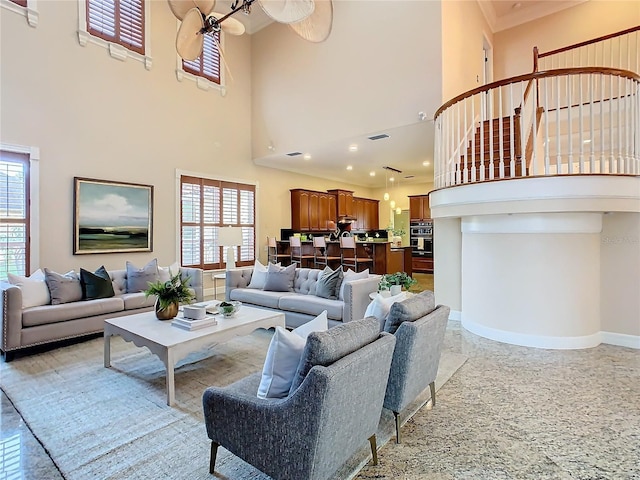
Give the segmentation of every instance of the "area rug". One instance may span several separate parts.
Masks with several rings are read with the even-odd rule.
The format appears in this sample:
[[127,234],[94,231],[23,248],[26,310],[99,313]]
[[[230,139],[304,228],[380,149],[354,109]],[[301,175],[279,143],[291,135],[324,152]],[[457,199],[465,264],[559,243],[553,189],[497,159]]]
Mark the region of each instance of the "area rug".
[[[191,355],[181,362],[175,373],[176,404],[172,407],[166,406],[165,369],[159,359],[145,348],[138,348],[116,336],[111,341],[111,369],[103,367],[103,338],[97,338],[46,352],[18,358],[0,366],[0,387],[10,399],[66,479],[155,479],[162,478],[198,480],[212,479],[208,469],[210,443],[204,428],[201,400],[203,390],[211,385],[226,385],[261,369],[272,332],[260,329],[248,336]],[[221,448],[216,465],[216,477],[228,480],[265,480],[269,478],[240,459]],[[435,387],[440,388],[466,360],[465,356],[444,352],[441,361]],[[371,459],[366,441],[361,449],[336,475],[336,479],[351,479]],[[393,414],[384,411],[378,434],[378,446],[384,445],[394,434]],[[427,391],[406,412],[418,409],[428,398]]]

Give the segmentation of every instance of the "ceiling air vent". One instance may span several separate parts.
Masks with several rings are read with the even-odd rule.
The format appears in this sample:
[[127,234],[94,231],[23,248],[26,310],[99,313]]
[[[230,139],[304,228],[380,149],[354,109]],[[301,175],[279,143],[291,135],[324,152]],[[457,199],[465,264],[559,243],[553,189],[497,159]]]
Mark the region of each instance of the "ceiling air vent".
[[291,152],[286,154],[287,156],[291,156],[292,157],[302,155],[302,153],[300,152]]
[[387,138],[389,138],[389,135],[387,134],[378,134],[380,135],[376,135],[368,137],[369,140],[377,140]]

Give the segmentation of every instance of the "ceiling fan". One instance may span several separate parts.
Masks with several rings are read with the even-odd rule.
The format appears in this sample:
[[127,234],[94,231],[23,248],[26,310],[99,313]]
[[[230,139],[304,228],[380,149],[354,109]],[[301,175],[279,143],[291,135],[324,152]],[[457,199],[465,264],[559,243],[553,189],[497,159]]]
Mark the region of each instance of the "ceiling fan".
[[252,4],[256,1],[270,18],[280,23],[288,24],[297,35],[311,42],[322,42],[329,36],[332,25],[333,13],[332,0],[234,0],[231,6],[231,11],[225,14],[214,12],[215,0],[168,0],[169,6],[173,14],[182,22],[179,28],[176,40],[176,48],[178,53],[184,60],[191,61],[199,57],[203,49],[205,34],[214,34],[221,31],[233,35],[242,35],[245,31],[244,25],[236,19],[232,18],[234,14],[241,11],[246,14],[250,13]]

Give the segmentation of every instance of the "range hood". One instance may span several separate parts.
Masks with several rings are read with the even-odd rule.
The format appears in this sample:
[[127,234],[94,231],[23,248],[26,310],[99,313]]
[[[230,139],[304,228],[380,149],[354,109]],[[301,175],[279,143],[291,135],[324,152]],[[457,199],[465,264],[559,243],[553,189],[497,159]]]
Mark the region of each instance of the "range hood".
[[349,224],[357,220],[357,218],[352,216],[345,215],[338,217],[338,224]]

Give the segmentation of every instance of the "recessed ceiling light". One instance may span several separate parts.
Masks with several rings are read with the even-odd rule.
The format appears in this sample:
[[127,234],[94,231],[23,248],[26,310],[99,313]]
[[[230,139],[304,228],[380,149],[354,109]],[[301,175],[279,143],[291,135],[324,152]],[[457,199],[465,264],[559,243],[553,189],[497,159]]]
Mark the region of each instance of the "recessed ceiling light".
[[430,164],[430,162],[428,161],[423,161],[422,164],[424,166],[429,166]]
[[349,146],[349,150],[350,152],[354,152],[358,151],[358,146],[357,144],[353,144]]
[[310,160],[312,158],[310,154],[306,153],[306,155],[305,153],[303,157],[304,159],[305,160]]
[[353,166],[351,165],[349,165],[345,168],[349,171],[353,170]]
[[376,175],[376,172],[375,171],[371,171],[369,174],[371,177],[372,175],[372,177]]

